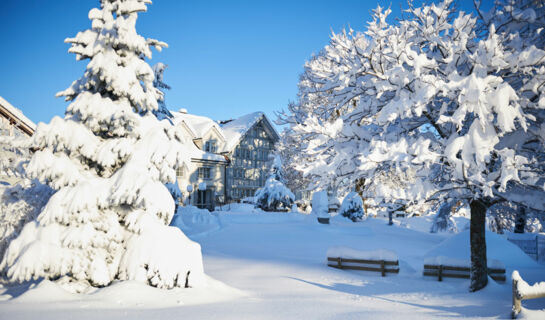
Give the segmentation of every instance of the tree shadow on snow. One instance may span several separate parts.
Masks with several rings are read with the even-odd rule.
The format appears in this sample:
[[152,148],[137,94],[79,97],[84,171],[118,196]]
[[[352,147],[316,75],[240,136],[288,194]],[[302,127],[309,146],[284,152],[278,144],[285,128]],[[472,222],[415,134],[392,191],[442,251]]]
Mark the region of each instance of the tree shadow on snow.
[[[459,302],[484,300],[485,304],[480,305],[476,304],[459,305],[455,306],[423,304],[405,301],[407,294],[421,292],[433,297],[440,302],[441,297],[445,292],[429,291],[431,292],[424,292],[420,290],[422,288],[409,288],[404,292],[397,290],[388,290],[388,284],[381,283],[374,285],[370,282],[364,282],[364,285],[357,285],[345,283],[335,283],[331,285],[324,284],[293,277],[288,278],[324,289],[331,290],[343,293],[376,299],[395,304],[402,304],[421,309],[432,311],[433,316],[454,318],[479,317],[498,317],[503,318],[510,317],[511,303],[503,303],[497,300],[484,298],[477,293],[467,293],[468,296],[460,298]],[[382,296],[388,294],[401,296],[399,298]],[[476,300],[471,298],[475,295]],[[444,295],[450,298],[448,294]]]
[[20,296],[26,292],[30,289],[36,286],[42,279],[38,280],[35,280],[29,281],[19,284],[9,285],[5,285],[2,289],[0,293],[0,301],[12,300]]

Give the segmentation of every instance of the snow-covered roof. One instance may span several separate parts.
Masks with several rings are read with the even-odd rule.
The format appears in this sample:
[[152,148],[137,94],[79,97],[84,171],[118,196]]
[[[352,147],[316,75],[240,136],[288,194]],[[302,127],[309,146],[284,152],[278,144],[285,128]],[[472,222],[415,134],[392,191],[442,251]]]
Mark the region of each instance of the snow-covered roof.
[[263,119],[265,124],[269,129],[275,140],[276,140],[280,137],[274,128],[270,123],[267,118],[263,112],[255,112],[240,117],[236,119],[224,122],[221,126],[223,133],[226,138],[226,143],[224,151],[232,151],[249,129],[255,125],[259,121]]
[[26,133],[29,135],[33,134],[36,128],[36,124],[25,116],[22,111],[18,109],[13,106],[3,98],[0,95],[0,113],[9,118],[15,121],[18,126]]
[[219,125],[214,121],[208,117],[200,116],[195,115],[183,112],[172,112],[173,118],[173,124],[178,125],[183,122],[190,130],[194,134],[194,138],[201,138],[207,133],[214,127],[216,128],[221,137],[225,139]]

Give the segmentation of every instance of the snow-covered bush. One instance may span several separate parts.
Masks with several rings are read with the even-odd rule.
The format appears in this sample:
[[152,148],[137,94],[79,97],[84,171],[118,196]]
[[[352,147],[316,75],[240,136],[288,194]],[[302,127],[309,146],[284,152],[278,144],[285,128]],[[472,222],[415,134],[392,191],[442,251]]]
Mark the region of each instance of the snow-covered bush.
[[93,27],[64,41],[73,44],[69,51],[76,54],[78,60],[90,59],[84,75],[67,89],[57,94],[71,101],[64,118],[56,117],[48,124],[40,124],[32,138],[32,145],[37,150],[27,167],[27,173],[56,190],[36,219],[26,224],[18,237],[10,242],[0,266],[10,281],[17,282],[43,277],[53,279],[60,278],[79,285],[105,286],[116,280],[137,280],[162,288],[203,285],[204,276],[200,246],[187,238],[178,228],[168,226],[174,213],[174,202],[165,184],[175,182],[175,168],[188,161],[183,149],[183,133],[166,121],[159,121],[152,113],[156,109],[162,93],[153,86],[154,72],[145,60],[151,58],[151,46],[161,50],[166,44],[156,40],[144,38],[137,34],[135,28],[138,12],[146,11],[147,0],[102,0],[100,9],[93,9],[88,13]]
[[430,231],[432,233],[442,232],[447,231],[453,233],[458,231],[456,223],[452,216],[455,203],[451,201],[442,204],[436,214],[433,221]]
[[280,209],[290,209],[295,200],[294,194],[281,182],[275,179],[271,175],[267,180],[264,187],[256,191],[255,198],[256,206],[266,211],[276,211]]
[[28,222],[35,219],[41,211],[43,207],[48,201],[54,192],[49,186],[42,184],[37,181],[31,181],[27,179],[14,186],[4,186],[0,187],[0,259],[4,254],[10,241],[17,237],[24,226]]
[[282,164],[279,156],[275,156],[271,170],[271,174],[266,181],[265,186],[256,191],[254,198],[257,207],[262,209],[265,211],[276,211],[280,209],[290,209],[295,201],[295,195],[284,185],[283,181]]
[[328,199],[327,192],[325,191],[318,191],[313,193],[311,204],[312,208],[312,214],[316,215],[319,218],[328,218],[330,217],[328,205]]
[[364,214],[363,202],[361,198],[357,192],[350,192],[344,199],[340,208],[339,213],[343,216],[348,218],[355,222],[362,219],[365,213]]

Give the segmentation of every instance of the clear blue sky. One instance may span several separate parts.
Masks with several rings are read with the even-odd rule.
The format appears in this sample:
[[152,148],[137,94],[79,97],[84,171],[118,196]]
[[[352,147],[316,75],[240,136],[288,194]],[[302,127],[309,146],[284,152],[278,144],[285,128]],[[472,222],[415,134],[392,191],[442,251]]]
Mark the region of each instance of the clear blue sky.
[[[335,0],[283,1],[226,1],[154,0],[147,13],[140,14],[136,29],[142,36],[166,41],[170,47],[159,53],[155,51],[151,64],[162,62],[168,65],[164,81],[173,88],[165,94],[167,105],[171,109],[187,108],[191,113],[207,116],[217,120],[231,118],[255,111],[264,111],[273,120],[275,111],[285,108],[288,102],[296,98],[298,77],[306,60],[326,45],[331,30],[338,32],[348,26],[361,31],[370,19],[370,10],[379,5],[392,7],[394,16],[399,15],[401,4],[406,7],[406,1]],[[54,115],[63,115],[67,105],[61,98],[55,98],[55,93],[66,88],[82,75],[88,60],[77,62],[73,54],[66,53],[69,47],[63,40],[91,27],[87,16],[89,9],[99,6],[99,0],[0,0],[0,95],[20,109],[34,122],[49,122]],[[473,10],[472,0],[459,0],[460,7],[466,12]]]

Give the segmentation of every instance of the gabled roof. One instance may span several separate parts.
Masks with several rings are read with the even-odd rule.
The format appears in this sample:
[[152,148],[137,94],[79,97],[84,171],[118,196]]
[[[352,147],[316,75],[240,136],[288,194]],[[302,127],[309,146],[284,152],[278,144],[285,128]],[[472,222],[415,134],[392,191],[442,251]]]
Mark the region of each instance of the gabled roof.
[[0,114],[16,123],[16,126],[29,135],[29,136],[33,134],[36,128],[36,124],[25,116],[22,111],[16,108],[0,96]]
[[224,151],[228,152],[232,151],[248,131],[257,123],[262,119],[266,128],[273,137],[276,142],[279,138],[279,135],[271,124],[266,116],[263,112],[255,112],[240,117],[236,119],[227,121],[222,121],[220,125],[224,135],[226,138],[226,143]]
[[222,132],[219,125],[214,121],[208,117],[200,116],[195,115],[182,112],[171,112],[173,116],[172,120],[174,125],[178,125],[183,122],[190,130],[194,136],[193,137],[194,139],[201,138],[207,134],[211,130],[216,130],[219,134],[221,138],[226,139]]

